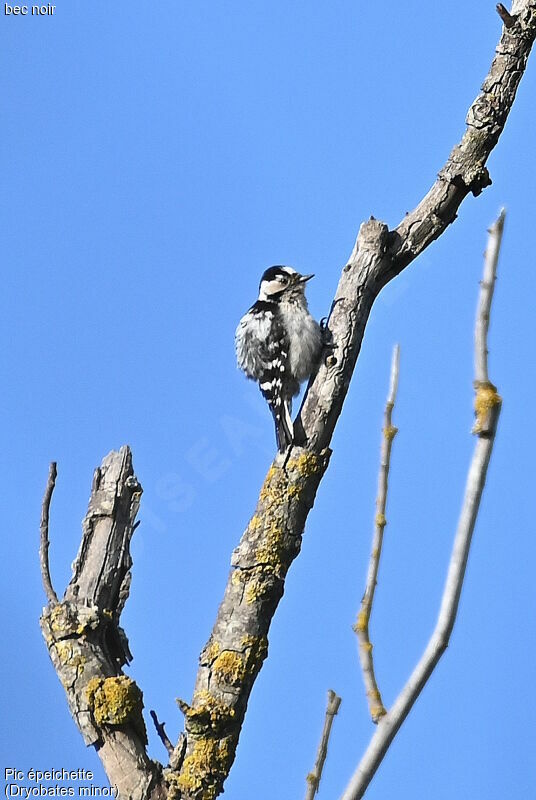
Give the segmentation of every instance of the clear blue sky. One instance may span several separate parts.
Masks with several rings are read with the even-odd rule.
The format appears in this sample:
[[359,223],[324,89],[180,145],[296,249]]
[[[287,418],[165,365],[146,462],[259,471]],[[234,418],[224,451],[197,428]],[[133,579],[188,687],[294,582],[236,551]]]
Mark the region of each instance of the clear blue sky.
[[[419,201],[463,131],[465,114],[488,68],[501,27],[492,1],[457,4],[251,1],[247,3],[58,0],[54,17],[0,17],[2,136],[1,448],[2,683],[2,767],[91,769],[104,782],[97,754],[86,749],[71,719],[37,626],[43,598],[37,559],[39,511],[49,460],[58,460],[59,477],[51,517],[51,567],[56,588],[62,592],[77,550],[93,469],[108,451],[128,442],[145,492],[135,539],[132,593],[123,617],[135,658],[129,671],[175,737],[182,723],[173,698],[191,696],[199,652],[208,637],[228,572],[229,558],[252,511],[274,448],[272,424],[258,391],[234,367],[233,334],[238,319],[255,298],[260,272],[279,262],[316,275],[308,290],[313,314],[325,316],[360,222],[372,214],[393,226]],[[490,339],[491,372],[505,403],[452,644],[366,795],[373,800],[461,797],[526,800],[535,782],[534,621],[534,376],[536,56],[532,56],[505,133],[489,162],[493,185],[479,199],[467,198],[454,226],[382,294],[374,308],[344,412],[333,441],[334,453],[270,634],[270,656],[257,682],[226,794],[232,800],[293,800],[302,795],[319,737],[328,687],[342,695],[320,797],[338,798],[372,734],[351,627],[362,592],[372,526],[382,411],[393,342],[402,344],[401,377],[384,558],[372,628],[379,681],[388,705],[406,680],[434,625],[472,446],[472,332],[486,230],[502,204],[508,211]],[[151,755],[164,760],[164,751],[151,731]],[[247,437],[241,445],[230,432],[238,422]]]

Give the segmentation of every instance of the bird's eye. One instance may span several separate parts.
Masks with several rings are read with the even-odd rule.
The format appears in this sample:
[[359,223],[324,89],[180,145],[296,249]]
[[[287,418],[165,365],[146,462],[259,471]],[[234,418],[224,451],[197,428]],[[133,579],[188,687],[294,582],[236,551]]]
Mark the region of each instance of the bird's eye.
[[285,284],[288,282],[288,278],[285,276],[282,275],[278,276],[278,281],[283,284]]

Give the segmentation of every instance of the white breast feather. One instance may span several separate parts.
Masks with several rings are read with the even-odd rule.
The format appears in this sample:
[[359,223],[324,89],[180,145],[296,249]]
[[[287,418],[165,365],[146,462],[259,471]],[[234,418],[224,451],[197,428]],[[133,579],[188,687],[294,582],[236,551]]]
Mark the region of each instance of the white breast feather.
[[235,333],[235,345],[238,366],[242,369],[249,378],[257,379],[269,365],[263,362],[261,357],[262,345],[270,336],[273,319],[273,314],[269,310],[262,316],[248,312],[241,319]]
[[316,321],[311,317],[306,306],[294,304],[281,303],[281,312],[284,316],[285,326],[289,334],[290,342],[289,358],[290,362],[290,372],[300,383],[309,378],[318,360],[322,344],[322,339],[320,327]]

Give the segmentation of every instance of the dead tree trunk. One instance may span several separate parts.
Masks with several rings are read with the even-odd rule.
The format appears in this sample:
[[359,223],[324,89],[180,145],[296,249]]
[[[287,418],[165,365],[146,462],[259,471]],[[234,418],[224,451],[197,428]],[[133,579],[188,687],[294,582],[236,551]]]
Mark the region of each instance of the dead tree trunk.
[[[74,575],[62,601],[57,603],[51,586],[41,624],[53,664],[65,689],[71,712],[87,744],[96,746],[111,784],[118,787],[121,798],[182,798],[186,800],[211,800],[220,794],[232,764],[251,689],[268,651],[268,629],[283,592],[287,571],[300,550],[304,525],[330,458],[329,444],[347,392],[372,306],[381,289],[445,231],[456,217],[460,204],[470,192],[476,197],[491,182],[485,164],[505,125],[536,34],[536,0],[515,0],[511,12],[499,7],[504,26],[494,58],[479,95],[468,110],[466,131],[420,204],[393,230],[374,218],[362,224],[351,257],[343,269],[328,321],[333,344],[309,387],[295,425],[302,445],[294,448],[285,470],[280,457],[276,457],[264,482],[254,515],[232,557],[232,568],[214,627],[201,656],[192,703],[183,703],[185,730],[173,752],[166,770],[147,756],[141,692],[120,670],[129,658],[128,643],[118,621],[128,594],[131,562],[128,548],[142,489],[134,476],[129,448],[108,455],[96,472]],[[48,512],[42,526],[41,560],[45,565],[48,546]]]

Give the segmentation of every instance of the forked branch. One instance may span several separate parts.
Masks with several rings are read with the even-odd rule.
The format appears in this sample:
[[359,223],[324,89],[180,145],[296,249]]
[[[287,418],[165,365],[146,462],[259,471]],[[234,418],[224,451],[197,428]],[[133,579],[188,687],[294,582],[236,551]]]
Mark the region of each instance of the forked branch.
[[[120,451],[110,453],[95,471],[87,515],[84,520],[82,541],[73,569],[73,575],[62,601],[51,604],[43,612],[40,623],[52,662],[66,693],[71,713],[87,744],[96,747],[110,782],[125,800],[155,800],[167,797],[160,765],[150,760],[146,751],[147,738],[142,712],[142,693],[132,679],[123,674],[121,668],[130,658],[127,638],[119,623],[120,614],[128,593],[131,561],[129,547],[142,489],[134,474],[130,449],[124,446]],[[50,475],[45,501],[52,481]]]
[[[463,199],[470,193],[477,195],[491,182],[485,164],[498,139],[508,116],[536,34],[536,0],[524,0],[517,4],[515,25],[503,30],[497,50],[481,92],[468,111],[467,129],[421,203],[391,232],[385,224],[372,219],[361,226],[354,249],[342,273],[327,324],[332,338],[329,355],[322,361],[305,397],[294,428],[303,446],[294,448],[286,470],[277,456],[268,473],[254,514],[232,558],[232,568],[211,635],[202,652],[193,697],[185,718],[186,754],[177,781],[184,800],[195,800],[220,794],[233,761],[251,689],[266,656],[269,627],[283,593],[287,571],[300,550],[305,522],[329,461],[331,437],[340,414],[359,352],[370,311],[379,292],[453,222]],[[218,708],[218,713],[209,713],[209,708]]]
[[[96,745],[112,784],[122,783],[122,797],[132,800],[159,796],[184,800],[212,800],[219,795],[231,767],[253,684],[267,654],[269,627],[283,593],[287,571],[300,550],[304,526],[330,458],[329,444],[347,392],[372,306],[381,290],[453,222],[462,201],[470,193],[477,195],[490,181],[485,165],[505,125],[536,34],[536,0],[515,0],[511,27],[505,27],[484,86],[467,114],[467,129],[421,203],[393,230],[373,219],[361,226],[354,249],[342,273],[328,321],[332,345],[305,397],[295,428],[303,446],[293,448],[286,470],[277,456],[264,482],[255,513],[232,557],[232,568],[213,630],[202,652],[191,705],[184,704],[186,737],[176,745],[170,768],[162,778],[161,766],[147,758],[141,725],[140,696],[120,669],[129,657],[127,639],[119,625],[119,616],[128,593],[130,569],[129,546],[140,489],[134,477],[129,449],[109,455],[96,475],[81,547],[73,578],[62,602],[44,612],[41,625],[56,670],[65,688],[73,715],[87,742]],[[119,724],[106,716],[108,690],[123,690],[130,717]],[[478,439],[484,448],[493,438]],[[497,411],[498,405],[491,410],[491,427]],[[478,459],[490,458],[479,448]],[[56,602],[47,589],[48,601]],[[379,727],[386,729],[384,716]]]
[[[502,401],[496,393],[492,401],[487,404],[478,435],[467,479],[464,500],[456,534],[436,627],[418,664],[392,707],[380,721],[368,747],[341,800],[359,800],[364,794],[390,745],[448,645],[456,618],[473,531],[477,516],[495,436]],[[480,348],[479,362],[485,365],[487,375],[487,355],[485,338],[479,337],[479,328],[488,321],[483,319],[483,314],[489,314],[497,261],[498,249],[504,216],[502,211],[499,220],[491,229],[487,254],[495,252],[494,258],[485,257],[485,279],[481,284],[475,332],[475,340]]]
[[396,399],[399,375],[399,347],[397,344],[393,351],[389,390],[384,415],[379,476],[373,539],[367,575],[365,592],[363,596],[359,613],[354,628],[357,635],[359,648],[359,657],[364,679],[365,689],[372,721],[376,724],[386,713],[376,679],[373,658],[373,648],[369,634],[369,626],[375,592],[383,542],[384,529],[387,523],[386,512],[391,451],[394,438],[398,430],[392,423],[392,414]]

